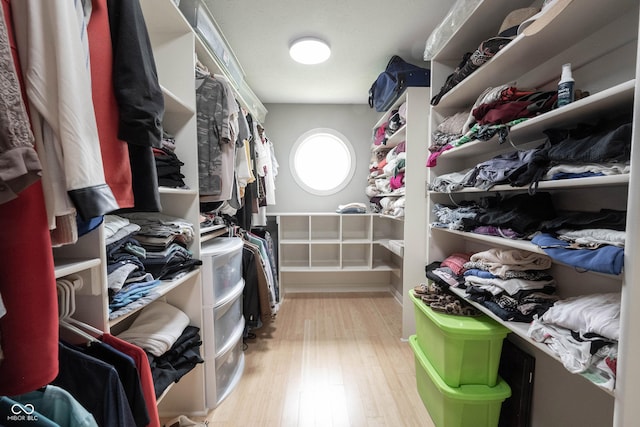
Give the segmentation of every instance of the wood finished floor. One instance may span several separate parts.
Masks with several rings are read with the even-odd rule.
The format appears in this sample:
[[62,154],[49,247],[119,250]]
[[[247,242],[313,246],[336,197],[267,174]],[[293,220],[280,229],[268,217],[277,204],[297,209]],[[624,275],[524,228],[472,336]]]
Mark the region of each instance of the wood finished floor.
[[276,319],[257,331],[256,339],[247,340],[244,374],[236,389],[214,410],[207,417],[210,427],[315,426],[319,427],[340,426],[409,426],[434,427],[432,422],[417,393],[413,352],[407,342],[401,341],[401,307],[391,295],[386,293],[356,294],[288,294],[284,300]]

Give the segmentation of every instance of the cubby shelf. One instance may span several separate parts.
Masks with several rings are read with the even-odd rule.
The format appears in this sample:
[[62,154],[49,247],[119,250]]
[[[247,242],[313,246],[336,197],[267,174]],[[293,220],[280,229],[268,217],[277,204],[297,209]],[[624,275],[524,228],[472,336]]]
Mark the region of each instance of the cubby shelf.
[[[276,214],[279,232],[279,260],[280,284],[284,292],[295,292],[299,290],[321,290],[334,285],[340,285],[344,291],[361,289],[365,285],[370,289],[389,290],[390,279],[387,273],[400,272],[402,259],[381,242],[385,242],[392,238],[398,239],[402,237],[402,222],[370,213],[360,214],[342,214],[330,213],[286,213]],[[300,274],[307,276],[324,277],[325,285],[318,283],[304,284]],[[359,274],[358,278],[354,278],[351,274]]]

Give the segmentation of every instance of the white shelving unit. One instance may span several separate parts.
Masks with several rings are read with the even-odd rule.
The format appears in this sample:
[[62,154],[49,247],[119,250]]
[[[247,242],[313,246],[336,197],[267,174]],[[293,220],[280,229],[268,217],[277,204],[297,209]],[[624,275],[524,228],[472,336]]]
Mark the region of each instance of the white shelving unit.
[[[189,190],[161,189],[163,209],[166,213],[191,219],[196,228],[197,239],[194,243],[194,255],[200,259],[205,254],[204,245],[211,249],[211,242],[216,246],[215,238],[225,235],[227,231],[223,225],[199,229],[199,201],[198,194],[195,74],[195,56],[213,73],[228,76],[228,72],[185,18],[173,1],[140,0],[150,36],[158,71],[159,81],[165,92],[165,129],[176,136],[176,154],[185,164],[182,171]],[[190,382],[181,381],[174,386],[177,390],[167,395],[159,404],[160,415],[165,416],[183,413],[203,414],[215,407],[233,390],[243,372],[244,362],[242,347],[243,320],[241,307],[243,282],[237,268],[235,292],[229,294],[232,298],[227,298],[223,295],[213,295],[208,291],[221,280],[214,271],[197,272],[193,277],[194,294],[187,302],[197,326],[201,326],[203,365],[199,365]],[[248,88],[242,95],[235,81],[229,79],[241,104],[260,121],[264,120],[266,111]],[[226,255],[218,254],[217,261],[208,258],[202,267],[215,270],[221,268],[216,263]],[[186,283],[166,287],[181,296]],[[189,283],[189,275],[182,280]],[[232,258],[237,261],[238,253]]]
[[[413,304],[409,297],[409,290],[425,280],[424,276],[426,231],[423,226],[426,222],[425,185],[427,175],[425,167],[427,156],[426,144],[429,133],[429,103],[431,91],[429,87],[408,87],[395,103],[382,115],[373,127],[374,130],[388,120],[392,111],[406,101],[406,122],[386,142],[386,147],[394,147],[404,141],[406,142],[405,179],[405,213],[403,218],[396,219],[398,231],[393,239],[402,240],[402,249],[392,242],[379,241],[380,245],[385,247],[391,252],[401,257],[402,261],[401,275],[391,290],[403,306],[403,338],[406,339],[415,332],[415,322]],[[372,146],[373,151],[380,150],[383,146]]]
[[[591,92],[590,96],[512,127],[509,135],[513,145],[499,144],[495,140],[471,142],[443,153],[436,166],[428,170],[429,182],[441,174],[463,170],[504,152],[535,147],[545,139],[544,130],[556,127],[566,127],[624,113],[632,113],[634,126],[632,149],[632,165],[639,162],[637,129],[640,117],[637,86],[638,30],[639,5],[637,1],[616,0],[612,2],[557,0],[555,6],[539,22],[517,37],[493,58],[443,96],[438,105],[431,108],[430,121],[432,130],[447,117],[470,108],[483,90],[511,82],[520,87],[555,90],[562,65],[571,61],[577,88]],[[536,191],[550,192],[555,208],[592,211],[607,208],[627,211],[627,233],[624,273],[620,276],[578,271],[570,266],[555,261],[551,271],[558,284],[557,293],[561,298],[586,294],[622,291],[621,333],[616,388],[614,392],[603,389],[581,376],[569,373],[555,354],[544,345],[533,341],[527,336],[528,324],[505,322],[479,304],[474,305],[512,330],[509,339],[536,357],[532,419],[532,427],[563,426],[635,426],[640,418],[640,407],[635,403],[640,395],[640,369],[633,358],[640,346],[640,315],[635,309],[640,303],[637,287],[638,277],[638,219],[640,214],[635,171],[628,175],[586,178],[540,183]],[[483,40],[495,36],[504,16],[511,10],[532,5],[530,1],[482,1],[432,60],[432,87],[437,90],[457,65],[463,54],[476,48]],[[494,247],[512,248],[539,253],[544,252],[529,242],[434,228],[428,231],[426,253],[428,262],[441,260],[455,251],[475,252]],[[450,204],[466,200],[474,200],[491,193],[525,193],[528,189],[499,185],[488,191],[470,188],[450,194],[427,192],[427,223],[433,222],[431,209],[434,203]]]
[[[212,72],[220,72],[217,61],[206,48],[172,0],[140,0],[153,51],[165,105],[163,128],[175,137],[177,157],[185,163],[181,170],[188,189],[160,188],[162,213],[184,219],[193,224],[197,236],[188,249],[200,260],[202,244],[226,233],[226,228],[215,226],[200,230],[196,135],[195,51]],[[237,318],[241,313],[242,287],[230,298],[211,303],[204,292],[202,273],[199,268],[173,281],[165,281],[156,289],[161,299],[186,313],[192,326],[200,327],[203,341],[201,356],[210,363],[199,364],[178,382],[169,386],[157,399],[160,417],[171,417],[179,414],[204,415],[232,391],[243,371],[242,336],[244,321]],[[83,287],[77,291],[75,318],[106,332],[116,335],[129,327],[142,308],[109,321],[106,263],[106,248],[103,226],[79,238],[76,244],[53,249],[56,278],[77,275],[83,279]],[[246,87],[241,103],[262,121],[266,111],[259,101],[251,98],[252,94]],[[228,319],[236,320],[235,325],[225,327]]]
[[389,240],[402,238],[402,221],[373,214],[301,213],[276,213],[278,225],[280,285],[284,292],[319,291],[388,291],[393,283],[401,268],[401,257],[389,249]]

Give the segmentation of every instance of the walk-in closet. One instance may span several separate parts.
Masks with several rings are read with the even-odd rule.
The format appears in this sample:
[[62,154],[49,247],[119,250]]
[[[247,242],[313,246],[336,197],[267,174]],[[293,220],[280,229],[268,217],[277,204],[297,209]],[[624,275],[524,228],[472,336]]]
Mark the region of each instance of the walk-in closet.
[[0,228],[0,426],[121,427],[389,426],[396,427],[636,427],[640,418],[640,369],[633,358],[640,348],[638,224],[640,203],[633,164],[639,162],[638,44],[640,4],[637,0],[558,0],[352,1],[348,2],[179,0],[2,0],[0,19]]

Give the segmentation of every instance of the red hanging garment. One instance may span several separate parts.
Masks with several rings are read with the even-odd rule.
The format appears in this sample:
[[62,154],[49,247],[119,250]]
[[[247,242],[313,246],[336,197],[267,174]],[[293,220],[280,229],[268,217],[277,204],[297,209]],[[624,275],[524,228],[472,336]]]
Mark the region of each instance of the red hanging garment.
[[127,144],[118,138],[119,113],[114,91],[112,75],[113,61],[113,55],[107,7],[107,0],[93,0],[91,16],[87,29],[90,56],[93,102],[100,143],[105,179],[112,191],[120,208],[129,208],[134,206],[131,169]]
[[[58,372],[58,318],[56,286],[51,243],[41,183],[38,181],[22,191],[16,199],[0,205],[0,227],[2,231],[0,242],[0,290],[7,312],[0,320],[0,344],[5,357],[0,365],[0,395],[16,395],[35,390],[46,385],[56,377]],[[1,0],[16,71],[21,79],[11,19],[10,0]]]

